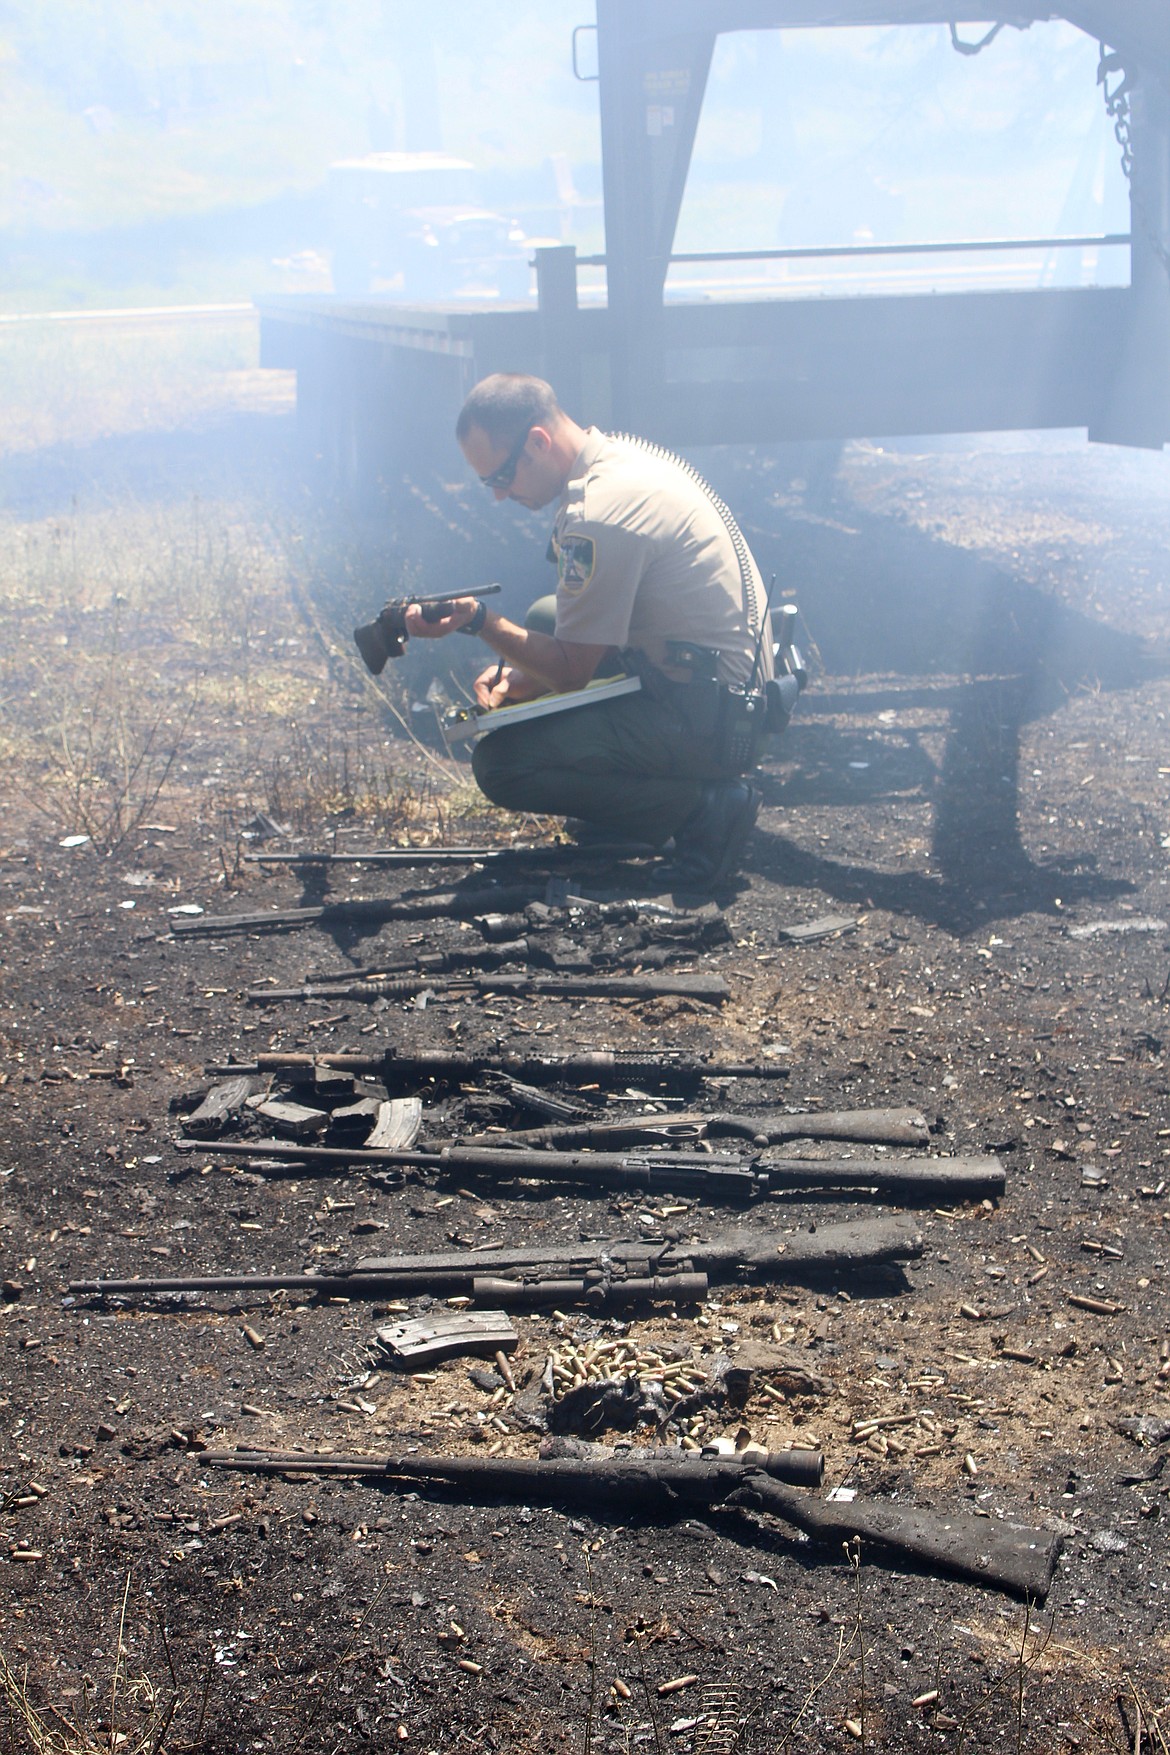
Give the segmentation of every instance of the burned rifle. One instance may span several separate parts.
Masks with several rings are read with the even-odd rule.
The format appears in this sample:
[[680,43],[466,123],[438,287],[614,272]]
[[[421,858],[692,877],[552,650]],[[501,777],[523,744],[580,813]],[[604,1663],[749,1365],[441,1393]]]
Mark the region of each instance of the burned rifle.
[[[501,885],[489,888],[417,893],[401,898],[352,898],[344,901],[256,913],[206,916],[172,920],[171,929],[176,935],[186,936],[290,928],[315,923],[325,928],[344,923],[374,927],[393,920],[476,919],[486,937],[514,937],[524,931],[527,916],[517,912],[535,907],[531,886]],[[648,900],[597,903],[586,897],[568,897],[552,906],[588,909],[591,918],[621,920],[645,915],[656,919],[682,922],[718,918],[718,911],[676,909]],[[548,895],[551,879],[544,887]]]
[[[474,1498],[516,1497],[527,1503],[589,1505],[603,1516],[626,1518],[633,1509],[653,1514],[691,1515],[696,1506],[729,1506],[766,1513],[837,1550],[855,1538],[880,1550],[898,1564],[915,1563],[929,1570],[1006,1591],[1037,1604],[1046,1600],[1062,1539],[1041,1529],[977,1517],[964,1511],[926,1511],[887,1502],[823,1500],[785,1484],[760,1464],[728,1458],[679,1461],[580,1462],[572,1459],[452,1458],[416,1455],[380,1458],[379,1481],[389,1487],[427,1482],[440,1489],[461,1489]],[[314,1473],[316,1459],[304,1452],[206,1450],[199,1465],[266,1473]],[[332,1458],[320,1459],[329,1470]]]
[[405,621],[406,609],[417,604],[421,608],[423,620],[432,623],[440,621],[453,603],[462,597],[474,597],[480,600],[487,596],[498,594],[502,589],[499,584],[489,584],[476,590],[427,596],[413,596],[390,600],[371,623],[355,628],[353,637],[366,668],[374,675],[380,675],[388,660],[402,657],[408,636]]
[[515,1149],[554,1148],[614,1148],[626,1145],[681,1145],[721,1137],[742,1137],[761,1147],[801,1139],[830,1140],[889,1145],[926,1145],[931,1134],[924,1115],[910,1108],[829,1112],[805,1112],[764,1115],[695,1112],[646,1114],[618,1118],[608,1115],[556,1119],[547,1125],[469,1137],[466,1145]]
[[[521,963],[530,967],[565,973],[575,972],[575,964],[568,962],[563,953],[551,952],[536,938],[522,937],[508,942],[483,944],[462,944],[453,949],[417,950],[411,955],[388,956],[373,964],[323,972],[305,977],[302,985],[286,989],[267,987],[248,990],[248,1002],[255,1004],[277,999],[359,999],[380,997],[379,982],[407,976],[453,975],[470,970],[495,970],[509,964]],[[581,951],[581,967],[590,972],[598,966]],[[694,957],[692,947],[679,946],[678,957]]]
[[243,931],[249,932],[317,924],[326,929],[339,924],[363,926],[370,930],[395,920],[472,919],[495,907],[521,907],[532,898],[530,890],[516,886],[464,891],[435,892],[403,898],[354,898],[344,901],[256,913],[217,915],[172,920],[170,930],[179,936],[196,936]]
[[395,1084],[407,1079],[432,1079],[456,1082],[494,1071],[538,1084],[578,1081],[592,1083],[640,1083],[688,1087],[705,1080],[737,1078],[771,1080],[789,1077],[789,1068],[774,1062],[754,1063],[716,1062],[684,1057],[667,1049],[643,1056],[635,1052],[596,1050],[574,1055],[529,1055],[485,1052],[481,1054],[422,1048],[406,1054],[391,1047],[378,1054],[339,1053],[316,1056],[297,1052],[260,1054],[255,1062],[207,1067],[214,1077],[263,1072],[307,1072],[320,1065]]
[[379,997],[376,982],[410,973],[430,975],[450,974],[473,968],[492,970],[508,963],[529,961],[531,947],[527,939],[522,938],[506,943],[468,946],[452,950],[417,951],[413,954],[385,958],[374,964],[324,972],[309,976],[302,985],[292,988],[254,988],[247,992],[248,1003],[257,1004],[278,1000],[324,998],[337,999]]
[[823,1189],[871,1189],[908,1196],[1002,1195],[1006,1179],[1002,1164],[995,1156],[909,1159],[743,1159],[730,1154],[671,1151],[613,1152],[527,1151],[453,1144],[432,1152],[361,1147],[296,1145],[277,1139],[229,1142],[176,1139],[173,1143],[177,1151],[238,1158],[261,1158],[338,1170],[353,1166],[449,1170],[457,1174],[571,1183],[588,1187],[634,1191],[666,1191],[739,1204],[769,1193]]
[[264,851],[244,853],[244,863],[264,865],[280,864],[313,867],[360,864],[394,867],[412,867],[455,864],[517,864],[543,867],[562,864],[590,864],[629,859],[658,852],[652,845],[622,841],[610,844],[559,842],[546,846],[522,844],[502,846],[401,847],[363,851]]
[[653,1272],[640,1277],[593,1268],[571,1275],[556,1276],[537,1271],[523,1275],[422,1274],[411,1271],[375,1273],[276,1275],[229,1275],[75,1282],[69,1285],[70,1295],[103,1297],[168,1296],[189,1293],[241,1292],[256,1295],[280,1291],[306,1293],[326,1299],[398,1299],[406,1297],[457,1297],[491,1310],[557,1308],[583,1304],[595,1311],[627,1310],[634,1306],[662,1303],[678,1306],[701,1304],[708,1298],[709,1282],[707,1274],[687,1272]]
[[472,1252],[466,1250],[361,1259],[350,1269],[304,1274],[234,1274],[73,1282],[68,1289],[75,1296],[163,1296],[187,1292],[266,1294],[282,1290],[311,1293],[324,1297],[373,1298],[474,1296],[477,1283],[491,1281],[491,1302],[498,1305],[508,1294],[499,1290],[504,1280],[519,1293],[547,1274],[617,1287],[626,1279],[660,1279],[667,1296],[675,1296],[683,1276],[702,1275],[719,1281],[758,1278],[775,1284],[822,1272],[869,1268],[916,1258],[925,1250],[921,1234],[912,1219],[903,1216],[861,1220],[782,1235],[746,1227],[695,1241],[602,1240],[572,1245],[503,1246]]
[[[716,1482],[715,1467],[728,1471],[758,1471],[773,1480],[811,1488],[822,1485],[825,1459],[820,1451],[792,1449],[768,1451],[753,1450],[749,1459],[692,1457],[665,1448],[659,1452],[645,1453],[636,1460],[550,1458],[532,1462],[527,1459],[503,1458],[505,1465],[518,1461],[526,1468],[538,1468],[546,1481],[563,1469],[608,1475],[613,1468],[624,1478],[638,1467],[657,1477],[661,1470],[668,1490],[674,1487],[674,1470],[685,1470],[686,1497],[694,1483],[698,1483],[705,1504],[714,1502],[707,1495]],[[322,1454],[247,1449],[242,1451],[207,1451],[200,1460],[213,1466],[250,1468],[258,1471],[347,1476],[378,1479],[394,1478],[437,1481],[443,1474],[446,1459],[419,1456]],[[458,1458],[452,1485],[468,1478],[458,1468]],[[477,1476],[483,1480],[483,1465],[474,1458]]]
[[366,979],[360,986],[283,989],[253,989],[248,992],[248,1003],[263,1004],[311,998],[349,999],[412,998],[427,988],[439,994],[475,992],[484,996],[527,996],[641,999],[680,997],[721,1005],[730,995],[723,977],[677,975],[612,976],[601,973],[579,976],[537,976],[520,973],[477,974],[469,971],[437,977],[423,970],[414,975],[391,976]]

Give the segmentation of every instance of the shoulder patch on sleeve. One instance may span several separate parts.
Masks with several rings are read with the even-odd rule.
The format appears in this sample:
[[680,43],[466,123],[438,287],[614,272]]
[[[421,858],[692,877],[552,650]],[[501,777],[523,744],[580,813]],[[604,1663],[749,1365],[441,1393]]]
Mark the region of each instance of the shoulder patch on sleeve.
[[583,590],[593,577],[596,565],[596,544],[591,536],[576,534],[565,534],[560,538],[558,556],[558,585],[567,592],[574,593]]

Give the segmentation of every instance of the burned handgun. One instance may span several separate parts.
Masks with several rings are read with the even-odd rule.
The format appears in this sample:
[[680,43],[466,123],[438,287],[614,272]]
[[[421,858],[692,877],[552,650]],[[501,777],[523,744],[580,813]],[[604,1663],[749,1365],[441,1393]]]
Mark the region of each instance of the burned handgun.
[[500,593],[500,584],[489,584],[472,591],[464,591],[428,596],[417,595],[390,600],[371,623],[357,627],[354,631],[354,641],[366,667],[372,674],[379,675],[389,659],[403,657],[407,636],[404,613],[414,603],[421,607],[424,621],[435,622],[440,621],[452,603],[463,597],[472,596],[478,599]]

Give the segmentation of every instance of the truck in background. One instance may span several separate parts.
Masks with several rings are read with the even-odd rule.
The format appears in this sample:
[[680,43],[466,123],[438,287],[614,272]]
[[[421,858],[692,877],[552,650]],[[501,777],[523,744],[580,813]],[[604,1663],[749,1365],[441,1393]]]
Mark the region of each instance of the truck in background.
[[493,293],[504,301],[523,301],[535,295],[531,261],[536,245],[550,240],[529,238],[518,221],[484,207],[477,200],[476,171],[471,162],[437,152],[384,151],[339,161],[328,169],[333,291],[349,297],[375,292],[417,302]]

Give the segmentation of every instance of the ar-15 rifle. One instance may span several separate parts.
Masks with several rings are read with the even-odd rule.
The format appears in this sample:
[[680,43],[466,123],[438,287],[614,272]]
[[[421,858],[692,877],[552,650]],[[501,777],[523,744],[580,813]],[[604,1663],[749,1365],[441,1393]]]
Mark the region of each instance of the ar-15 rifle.
[[397,1085],[405,1079],[433,1079],[456,1082],[491,1072],[503,1073],[535,1084],[583,1081],[590,1083],[632,1083],[690,1087],[703,1080],[738,1078],[768,1080],[788,1078],[790,1068],[776,1062],[718,1062],[684,1057],[668,1049],[644,1055],[633,1052],[596,1050],[574,1055],[530,1055],[485,1052],[481,1054],[422,1048],[408,1053],[391,1047],[378,1054],[335,1053],[316,1056],[298,1052],[260,1054],[255,1062],[209,1066],[206,1070],[214,1077],[250,1073],[311,1071],[316,1066],[324,1066]]
[[438,994],[475,992],[486,997],[531,995],[631,999],[682,997],[720,1006],[731,994],[723,977],[711,975],[613,975],[599,971],[579,976],[551,976],[516,973],[483,974],[471,971],[437,976],[421,969],[417,974],[369,978],[360,985],[248,990],[248,1002],[256,1005],[315,998],[374,1000],[381,998],[411,998],[427,988]]
[[[758,1464],[728,1459],[685,1461],[581,1462],[573,1459],[453,1458],[417,1455],[378,1458],[380,1484],[412,1491],[422,1481],[444,1490],[460,1489],[475,1501],[501,1496],[530,1503],[591,1505],[600,1515],[627,1519],[631,1511],[688,1515],[698,1506],[729,1506],[767,1513],[822,1543],[847,1544],[856,1538],[903,1565],[909,1560],[932,1572],[961,1577],[1041,1604],[1047,1597],[1062,1538],[1037,1528],[982,1518],[957,1510],[943,1513],[885,1502],[823,1500],[786,1485]],[[314,1473],[314,1458],[304,1452],[206,1450],[199,1465],[267,1473]]]
[[404,616],[408,608],[416,604],[421,608],[423,621],[439,622],[453,603],[462,597],[482,598],[500,593],[501,585],[493,583],[472,591],[426,596],[413,596],[390,600],[372,622],[355,628],[353,637],[365,665],[372,674],[379,675],[389,659],[403,656],[408,636]]
[[175,1150],[216,1156],[273,1160],[339,1170],[346,1167],[437,1169],[457,1174],[571,1183],[588,1187],[636,1191],[669,1191],[737,1205],[772,1192],[859,1188],[912,1196],[1002,1195],[1006,1179],[1002,1163],[994,1156],[941,1159],[853,1159],[836,1160],[739,1158],[728,1154],[678,1151],[580,1152],[548,1150],[530,1151],[448,1145],[435,1152],[361,1147],[298,1145],[276,1139],[231,1142],[176,1139]]
[[205,1276],[79,1281],[68,1286],[74,1296],[160,1296],[186,1292],[266,1294],[281,1290],[310,1293],[326,1298],[476,1297],[479,1283],[493,1306],[533,1302],[526,1290],[548,1275],[587,1282],[582,1297],[589,1302],[590,1287],[620,1286],[623,1280],[660,1281],[664,1298],[687,1292],[686,1278],[700,1275],[723,1281],[756,1278],[776,1284],[823,1272],[863,1269],[916,1258],[924,1252],[923,1237],[912,1219],[900,1216],[861,1220],[783,1235],[746,1227],[692,1242],[607,1240],[567,1245],[506,1246],[473,1252],[465,1250],[361,1259],[350,1269],[303,1274],[234,1273]]

